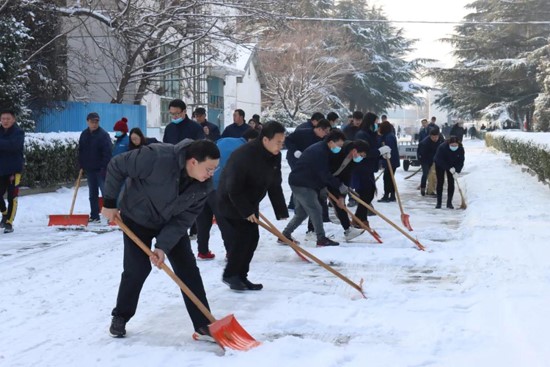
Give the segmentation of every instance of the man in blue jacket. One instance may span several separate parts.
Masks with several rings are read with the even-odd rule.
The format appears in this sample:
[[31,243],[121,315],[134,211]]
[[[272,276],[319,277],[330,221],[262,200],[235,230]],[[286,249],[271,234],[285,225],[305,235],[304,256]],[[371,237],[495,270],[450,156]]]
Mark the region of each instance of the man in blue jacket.
[[[1,125],[0,128],[0,210],[2,214],[2,219],[0,223],[0,228],[4,228],[4,233],[9,233],[13,232],[13,222],[16,214],[19,185],[24,162],[23,149],[24,151],[24,132],[16,123],[15,113],[11,110],[1,111],[0,118]],[[8,203],[7,208],[3,198],[7,190],[7,195]]]
[[296,129],[311,129],[317,126],[317,123],[321,120],[325,118],[324,114],[323,114],[319,112],[316,112],[312,114],[311,118],[307,121],[297,126]]
[[99,126],[100,116],[95,112],[90,112],[87,117],[87,127],[81,134],[79,140],[79,160],[80,168],[84,170],[88,181],[90,208],[90,223],[100,223],[99,210],[99,205],[98,198],[100,189],[102,194],[104,190],[104,183],[106,175],[106,170],[112,155],[112,143],[109,134]]
[[238,138],[242,137],[247,130],[252,129],[249,125],[245,123],[245,112],[241,109],[236,109],[233,114],[233,118],[234,122],[226,127],[223,132],[221,138],[230,137]]
[[206,139],[216,142],[220,137],[220,131],[218,126],[210,122],[206,118],[206,112],[205,108],[199,107],[195,109],[194,114],[195,119],[200,125],[203,129],[204,134]]
[[169,107],[169,111],[171,118],[171,122],[166,126],[163,138],[164,143],[176,144],[185,139],[201,140],[205,138],[202,127],[196,122],[192,120],[187,116],[186,109],[187,107],[184,101],[180,99],[175,99],[170,102]]
[[331,130],[331,125],[329,121],[325,119],[321,119],[313,129],[297,129],[286,137],[285,141],[285,145],[287,149],[287,153],[286,158],[292,170],[294,166],[304,150],[310,146],[322,140]]

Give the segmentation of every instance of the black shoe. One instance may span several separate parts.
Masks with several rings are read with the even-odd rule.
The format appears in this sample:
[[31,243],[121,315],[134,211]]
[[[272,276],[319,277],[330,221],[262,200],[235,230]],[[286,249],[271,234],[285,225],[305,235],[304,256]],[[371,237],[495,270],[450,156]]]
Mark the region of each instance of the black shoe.
[[115,337],[120,338],[124,337],[126,334],[125,326],[127,321],[122,317],[120,316],[113,316],[111,324],[109,331],[111,335],[111,336]]
[[388,199],[389,202],[394,202],[396,201],[396,197],[395,194],[390,194],[389,198]]
[[[298,245],[301,243],[295,239],[290,235],[287,235],[283,233],[283,237],[284,236],[288,239],[293,242],[297,245]],[[277,243],[283,245],[288,245],[285,242],[278,238]]]
[[452,203],[447,203],[447,206],[445,206],[449,209],[454,209],[454,205],[453,207]]
[[224,283],[228,285],[230,289],[237,291],[241,291],[248,290],[247,286],[243,283],[239,277],[240,276],[232,276],[230,277],[223,277],[222,279]]
[[353,207],[357,206],[357,201],[356,201],[353,199],[349,199],[348,202],[347,207]]
[[438,202],[435,207],[437,209],[441,209],[441,203]]
[[4,226],[4,233],[12,233],[14,230],[12,224],[8,223],[5,223]]
[[326,237],[321,238],[323,239],[317,240],[316,246],[318,247],[335,246],[339,246],[339,243],[330,239]]
[[256,284],[251,282],[246,278],[242,279],[241,278],[242,283],[246,286],[248,290],[259,290],[263,289],[263,285],[259,283]]
[[388,196],[383,196],[382,198],[378,200],[378,202],[385,203],[390,202],[390,200]]
[[425,196],[426,194],[425,189],[423,188],[421,188],[421,196]]

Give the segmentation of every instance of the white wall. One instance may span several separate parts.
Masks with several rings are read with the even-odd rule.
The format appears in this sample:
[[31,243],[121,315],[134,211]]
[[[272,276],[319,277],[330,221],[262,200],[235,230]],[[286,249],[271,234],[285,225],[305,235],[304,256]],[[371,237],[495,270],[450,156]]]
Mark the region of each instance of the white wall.
[[237,106],[245,111],[246,121],[247,121],[251,118],[253,114],[261,114],[261,90],[260,83],[254,64],[250,61],[249,67],[245,72],[242,83],[237,83]]

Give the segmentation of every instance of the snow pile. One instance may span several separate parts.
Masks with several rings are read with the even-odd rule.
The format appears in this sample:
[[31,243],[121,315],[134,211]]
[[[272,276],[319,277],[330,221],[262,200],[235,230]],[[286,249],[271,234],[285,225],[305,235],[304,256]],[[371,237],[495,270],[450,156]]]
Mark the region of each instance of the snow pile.
[[520,142],[524,144],[531,144],[540,147],[540,148],[550,152],[550,133],[536,133],[517,131],[513,131],[507,130],[505,131],[496,131],[488,133],[497,138],[503,138],[507,140],[514,140]]

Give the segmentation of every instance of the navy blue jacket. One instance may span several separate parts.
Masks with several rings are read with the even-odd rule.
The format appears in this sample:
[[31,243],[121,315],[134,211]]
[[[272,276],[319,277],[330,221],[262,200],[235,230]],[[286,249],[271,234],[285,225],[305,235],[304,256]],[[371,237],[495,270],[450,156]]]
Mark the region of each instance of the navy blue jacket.
[[221,136],[222,138],[229,137],[238,138],[242,137],[247,130],[252,128],[248,125],[249,124],[244,123],[240,126],[235,123],[232,123],[225,128]]
[[302,129],[297,129],[292,133],[285,139],[285,144],[287,149],[287,153],[286,158],[288,162],[291,169],[293,169],[295,165],[298,160],[299,159],[295,157],[294,152],[298,151],[302,152],[310,146],[322,140],[322,138],[318,137],[315,133],[313,129]]
[[334,190],[338,190],[341,183],[339,179],[333,176],[330,167],[330,155],[333,154],[325,141],[321,141],[312,145],[305,150],[292,171],[289,176],[289,184],[293,186],[304,187],[310,188],[316,190],[321,190],[322,188],[329,187]]
[[103,129],[100,127],[93,132],[92,132],[87,127],[81,134],[79,140],[79,161],[80,167],[86,171],[95,171],[106,170],[107,167],[112,155],[112,143],[109,134]]
[[426,127],[422,127],[419,132],[418,139],[419,142],[423,141],[427,136],[428,138],[429,133],[429,129],[426,125]]
[[359,130],[355,136],[355,140],[360,139],[366,141],[369,145],[369,150],[366,158],[357,165],[354,171],[351,186],[352,187],[358,190],[362,190],[375,185],[374,173],[378,171],[379,167],[379,152],[378,150],[379,146],[377,133],[371,130],[367,131],[363,130]]
[[164,143],[176,144],[185,139],[201,140],[205,138],[204,134],[203,129],[198,123],[190,119],[187,115],[182,122],[178,123],[171,123],[166,126],[163,138]]
[[218,126],[206,120],[202,123],[199,124],[204,128],[204,127],[208,127],[209,131],[209,134],[204,136],[207,139],[212,141],[216,141],[221,138],[220,137],[220,131]]
[[425,138],[419,143],[417,151],[417,157],[420,162],[424,164],[432,164],[437,150],[440,145],[445,141],[443,137],[439,134],[439,139],[434,143],[429,136]]
[[457,172],[461,172],[464,164],[465,152],[462,145],[459,145],[458,150],[454,152],[450,150],[449,145],[446,141],[439,146],[435,155],[434,160],[436,167],[448,170],[453,166]]
[[354,125],[351,123],[349,124],[347,124],[342,130],[345,135],[347,140],[354,140],[355,138],[356,133],[359,131],[359,127]]
[[24,157],[23,153],[24,149],[24,137],[25,135],[22,129],[16,124],[8,129],[4,129],[0,124],[0,176],[6,176],[22,172],[24,161]]
[[464,134],[464,128],[459,126],[459,124],[457,123],[453,125],[450,131],[450,136],[456,136],[458,140],[458,141],[462,142]]
[[312,120],[307,120],[307,121],[301,124],[296,127],[296,131],[298,129],[313,129],[314,127],[311,121]]
[[[400,160],[398,147],[397,140],[392,132],[379,137],[380,146],[385,145],[391,147],[391,156],[390,161],[393,169],[400,167]],[[385,158],[380,157],[380,162],[381,160],[383,168],[387,168],[387,162]]]

